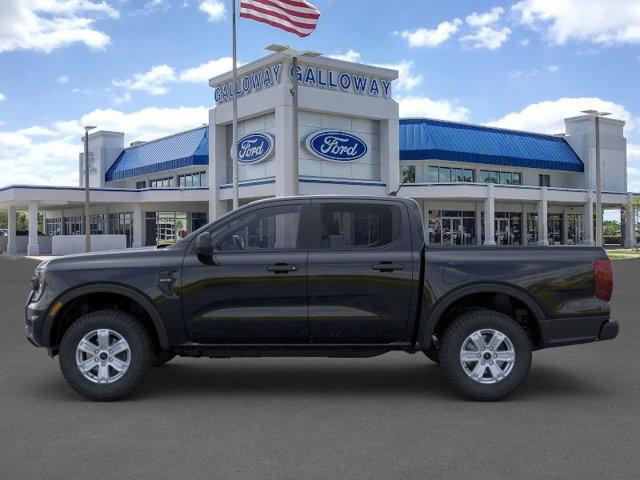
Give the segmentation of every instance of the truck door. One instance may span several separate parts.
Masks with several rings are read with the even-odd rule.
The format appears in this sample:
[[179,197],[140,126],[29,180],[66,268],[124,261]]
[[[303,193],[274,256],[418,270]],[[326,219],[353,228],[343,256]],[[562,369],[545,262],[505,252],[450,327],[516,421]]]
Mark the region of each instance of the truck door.
[[308,343],[307,283],[307,252],[303,245],[303,226],[304,212],[311,208],[309,200],[299,200],[260,205],[238,212],[211,229],[214,252],[212,264],[203,263],[193,251],[186,254],[183,269],[182,305],[188,336],[193,342],[217,344],[291,344]]
[[376,344],[389,343],[402,340],[407,330],[410,308],[413,270],[411,236],[407,209],[403,204],[386,201],[313,199],[313,212],[308,265],[309,325],[311,342],[318,344],[334,344],[363,343]]

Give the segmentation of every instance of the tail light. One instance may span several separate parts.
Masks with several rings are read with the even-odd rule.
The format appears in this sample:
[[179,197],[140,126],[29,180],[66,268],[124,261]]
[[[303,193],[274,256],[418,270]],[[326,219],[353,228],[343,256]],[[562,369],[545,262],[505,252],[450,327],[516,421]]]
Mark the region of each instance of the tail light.
[[610,301],[613,290],[613,270],[611,261],[608,259],[599,259],[595,260],[594,265],[595,292],[595,296],[605,301]]

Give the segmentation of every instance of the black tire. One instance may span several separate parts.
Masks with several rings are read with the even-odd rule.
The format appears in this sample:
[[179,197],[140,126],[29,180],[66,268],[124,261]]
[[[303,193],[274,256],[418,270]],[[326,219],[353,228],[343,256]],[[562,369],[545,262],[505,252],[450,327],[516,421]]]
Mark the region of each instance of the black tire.
[[[524,329],[511,318],[501,313],[491,310],[475,310],[463,314],[454,320],[446,330],[441,343],[439,351],[440,363],[448,382],[466,397],[474,400],[485,401],[495,401],[503,398],[512,393],[521,384],[528,372],[531,364],[531,343]],[[511,370],[504,379],[491,384],[481,383],[469,377],[465,372],[460,359],[460,355],[463,344],[470,334],[483,329],[493,329],[501,332],[509,338],[515,351],[515,361]]]
[[435,346],[434,344],[431,344],[427,349],[422,352],[428,357],[426,358],[428,358],[435,363],[438,364],[440,363],[439,351]]
[[154,356],[153,361],[153,367],[159,367],[167,363],[177,356],[173,352],[169,351],[161,351],[158,355]]
[[[101,401],[111,401],[120,399],[125,397],[141,384],[152,365],[154,355],[153,348],[148,332],[135,318],[128,314],[114,310],[101,310],[84,315],[71,325],[62,338],[59,351],[59,363],[64,377],[69,385],[78,393],[92,400]],[[85,377],[81,372],[76,363],[76,348],[84,336],[97,329],[109,329],[116,332],[125,339],[129,346],[130,352],[129,365],[122,377],[109,384],[95,383]]]

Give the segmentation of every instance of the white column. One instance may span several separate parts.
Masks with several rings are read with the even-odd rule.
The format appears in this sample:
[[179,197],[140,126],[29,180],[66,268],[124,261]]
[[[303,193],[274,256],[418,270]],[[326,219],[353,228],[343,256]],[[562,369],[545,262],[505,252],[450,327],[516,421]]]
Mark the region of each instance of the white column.
[[39,249],[38,236],[38,205],[34,202],[29,203],[28,216],[28,236],[27,255],[36,256],[40,253]]
[[485,235],[484,245],[495,245],[495,211],[494,188],[494,184],[487,184],[487,197],[484,202],[484,213]]
[[482,204],[476,202],[475,209],[475,225],[476,245],[482,245]]
[[548,235],[547,214],[548,208],[546,196],[547,192],[547,187],[541,187],[540,192],[540,200],[538,203],[538,245],[548,245]]
[[210,111],[209,120],[209,168],[208,172],[209,182],[209,197],[208,220],[210,223],[228,211],[228,202],[220,199],[220,186],[229,183],[230,178],[227,175],[227,166],[230,161],[230,155],[231,145],[227,146],[226,125],[216,125],[216,110],[215,108]]
[[275,121],[276,125],[275,138],[275,171],[275,193],[276,197],[291,196],[294,192],[294,178],[292,165],[294,161],[300,161],[294,158],[291,146],[293,141],[292,136],[292,108],[290,95],[287,90],[287,98],[284,105],[276,107],[275,112]]
[[595,245],[594,236],[594,207],[592,195],[592,191],[589,191],[586,196],[586,202],[584,206],[584,239],[583,241],[585,245],[591,246]]
[[16,213],[17,215],[16,207],[8,207],[8,234],[7,253],[11,255],[17,254],[16,231]]
[[133,229],[132,248],[138,248],[143,246],[144,217],[144,213],[141,204],[135,204],[133,207]]
[[633,193],[629,193],[627,205],[625,205],[624,212],[625,218],[624,245],[625,248],[633,248],[636,246],[635,229],[635,215],[634,208],[632,204],[633,200]]

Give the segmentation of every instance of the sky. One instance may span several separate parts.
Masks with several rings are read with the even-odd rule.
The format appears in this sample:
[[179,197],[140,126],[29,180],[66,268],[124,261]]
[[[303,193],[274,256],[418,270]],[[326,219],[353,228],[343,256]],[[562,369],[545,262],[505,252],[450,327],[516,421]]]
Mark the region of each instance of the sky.
[[[306,40],[251,20],[239,20],[239,61],[245,63],[266,55],[264,47],[273,43],[287,44],[348,60],[397,68],[401,73],[393,88],[403,117],[422,116],[548,133],[564,132],[563,119],[586,109],[604,110],[627,122],[629,191],[640,191],[640,0],[513,0],[509,1],[459,0],[314,0],[322,14],[317,30]],[[215,100],[206,80],[231,68],[231,0],[0,0],[0,187],[13,184],[78,184],[78,154],[81,149],[82,125],[93,123],[102,129],[125,131],[125,141],[146,140],[202,125]]]

